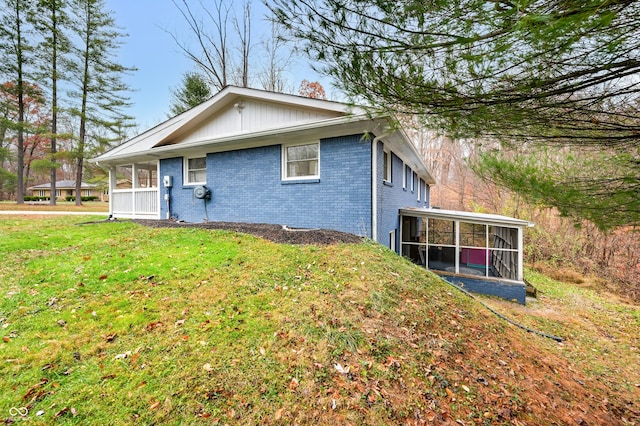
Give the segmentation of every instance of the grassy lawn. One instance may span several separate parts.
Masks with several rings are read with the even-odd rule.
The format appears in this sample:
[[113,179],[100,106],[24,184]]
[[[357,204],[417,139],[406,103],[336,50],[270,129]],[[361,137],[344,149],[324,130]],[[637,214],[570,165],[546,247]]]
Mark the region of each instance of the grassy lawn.
[[621,424],[640,421],[638,360],[639,308],[609,300],[597,294],[535,277],[545,296],[528,308],[490,300],[500,309],[533,326],[568,338],[561,345],[505,324],[469,298],[377,244],[335,245],[323,247],[276,244],[253,237],[226,231],[146,228],[128,221],[76,225],[93,219],[89,217],[11,218],[0,220],[0,355],[0,419],[37,424],[406,424],[412,422],[474,424],[570,424],[581,419],[588,424]]
[[109,212],[109,204],[105,202],[83,202],[83,206],[76,206],[74,202],[58,201],[56,206],[52,206],[47,203],[31,203],[19,204],[12,202],[2,201],[0,204],[0,211],[62,211],[85,212]]

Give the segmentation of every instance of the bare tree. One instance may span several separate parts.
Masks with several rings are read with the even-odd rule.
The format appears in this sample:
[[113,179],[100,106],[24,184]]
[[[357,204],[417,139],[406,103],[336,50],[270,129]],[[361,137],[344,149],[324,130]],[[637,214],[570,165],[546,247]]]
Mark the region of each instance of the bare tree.
[[242,64],[238,67],[239,73],[238,80],[240,81],[242,87],[249,87],[249,56],[251,45],[251,3],[246,1],[243,5],[242,24],[237,19],[234,19],[234,27],[239,37],[240,45],[238,49],[241,56],[240,60]]
[[261,86],[263,89],[275,92],[293,92],[293,87],[288,88],[284,76],[284,72],[292,65],[293,49],[286,49],[288,44],[284,37],[284,33],[281,25],[271,20],[270,23],[270,36],[262,40],[261,44],[267,55],[267,61],[263,68],[259,78]]
[[[201,11],[194,10],[186,0],[171,0],[183,17],[196,41],[196,47],[192,48],[187,41],[182,40],[174,33],[168,32],[186,57],[193,61],[196,66],[208,79],[212,87],[219,90],[225,87],[232,81],[236,81],[244,87],[249,87],[249,55],[251,47],[251,9],[249,1],[243,3],[243,16],[241,22],[232,14],[232,3],[224,0],[213,0],[211,6],[206,6],[200,2]],[[229,28],[232,23],[240,45],[236,46],[240,57],[234,57],[234,45],[230,41]],[[236,76],[234,70],[239,70]]]

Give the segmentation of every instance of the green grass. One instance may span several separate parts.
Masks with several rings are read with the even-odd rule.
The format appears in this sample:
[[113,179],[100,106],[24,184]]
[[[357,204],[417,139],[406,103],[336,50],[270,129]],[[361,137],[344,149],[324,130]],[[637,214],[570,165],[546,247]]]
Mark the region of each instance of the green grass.
[[[294,377],[304,378],[308,373],[288,355],[306,340],[303,333],[326,342],[326,355],[354,351],[365,341],[362,332],[354,325],[332,322],[321,304],[315,311],[318,320],[301,326],[301,319],[318,298],[342,292],[351,280],[359,281],[364,262],[357,261],[346,249],[330,262],[319,248],[278,245],[224,231],[151,229],[127,222],[74,226],[91,218],[54,218],[34,221],[26,219],[3,220],[0,235],[0,251],[5,255],[0,271],[1,292],[0,316],[5,340],[2,345],[0,413],[7,413],[13,407],[29,406],[31,414],[43,409],[44,413],[34,420],[48,423],[63,410],[57,421],[78,424],[130,423],[173,422],[198,423],[202,416],[232,418],[247,405],[264,405],[269,411],[253,413],[255,421],[274,412],[284,402],[283,391]],[[366,249],[379,257],[389,254],[371,245]],[[326,359],[318,358],[328,369],[331,365]]]
[[[588,402],[590,397],[607,398],[612,410],[624,407],[632,386],[603,388],[594,377],[602,364],[591,356],[581,358],[589,365],[573,364],[554,345],[506,325],[480,308],[478,304],[385,248],[373,243],[319,247],[276,244],[234,232],[193,229],[154,229],[123,221],[77,226],[95,218],[61,217],[38,219],[2,217],[0,224],[0,377],[0,420],[10,417],[13,408],[28,407],[27,421],[32,424],[382,424],[397,424],[416,420],[509,423],[513,420],[559,422],[572,406],[586,406],[582,418],[597,423],[599,419]],[[562,321],[528,313],[530,322],[562,335]],[[638,335],[637,310],[619,307],[626,332]],[[572,293],[551,282],[542,291],[557,300],[572,300]],[[546,401],[557,409],[536,411],[538,397],[570,399]],[[634,359],[633,341],[625,340],[623,360]],[[548,372],[563,367],[574,369],[566,380]],[[583,396],[573,377],[593,384]],[[529,383],[546,386],[554,392],[541,393]],[[608,312],[620,305],[597,301]],[[581,342],[599,337],[589,329]],[[601,369],[611,375],[612,361]]]
[[80,206],[76,206],[75,202],[57,201],[56,206],[49,205],[48,202],[40,202],[36,203],[30,202],[26,202],[23,204],[18,204],[14,201],[0,201],[0,211],[26,211],[30,212],[45,211],[78,212],[108,212],[109,208],[109,203],[100,201],[85,202]]

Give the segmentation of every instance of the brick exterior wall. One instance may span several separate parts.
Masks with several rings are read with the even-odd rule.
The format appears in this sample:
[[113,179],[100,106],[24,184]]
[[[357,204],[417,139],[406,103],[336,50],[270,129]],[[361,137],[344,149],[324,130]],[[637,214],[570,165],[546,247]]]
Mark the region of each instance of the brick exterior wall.
[[[418,183],[420,179],[412,172],[408,166],[406,168],[407,177],[406,184],[406,188],[403,188],[403,161],[393,153],[391,157],[392,161],[392,168],[391,172],[392,178],[391,183],[383,182],[383,161],[384,144],[378,141],[377,148],[377,200],[378,204],[377,219],[378,224],[377,235],[378,242],[390,248],[390,234],[394,229],[396,232],[396,248],[399,249],[400,243],[399,209],[409,207],[429,207],[429,191],[427,187],[427,197],[425,201],[424,197],[424,187],[421,187],[422,193],[420,197],[420,201],[417,200]],[[410,178],[414,180],[414,191],[411,191],[411,182]]]
[[[282,224],[291,227],[332,229],[371,237],[371,142],[362,139],[361,134],[320,140],[320,180],[290,182],[281,180],[281,145],[207,154],[207,186],[211,191],[211,199],[205,203],[193,196],[193,185],[185,186],[183,182],[183,157],[160,161],[160,176],[173,175],[173,186],[170,190],[172,217],[190,222],[201,222],[207,218],[211,221],[223,221]],[[167,205],[163,195],[169,190],[162,188],[161,218],[167,218]]]
[[526,285],[523,283],[515,283],[493,280],[485,280],[478,278],[473,278],[447,275],[440,277],[470,292],[494,296],[507,300],[512,301],[525,305],[526,303]]

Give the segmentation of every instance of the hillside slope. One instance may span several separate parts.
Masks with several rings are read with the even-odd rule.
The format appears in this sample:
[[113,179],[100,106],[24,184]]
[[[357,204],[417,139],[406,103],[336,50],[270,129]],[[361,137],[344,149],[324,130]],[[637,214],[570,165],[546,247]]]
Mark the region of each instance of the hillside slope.
[[[575,361],[554,342],[525,332],[496,318],[473,300],[379,245],[369,243],[330,245],[325,247],[284,245],[233,232],[192,229],[150,229],[128,222],[73,226],[74,219],[24,220],[16,217],[0,224],[0,252],[5,255],[0,270],[0,353],[0,419],[35,424],[335,424],[640,424],[640,379],[631,368],[614,384],[615,371],[600,371],[592,358]],[[626,311],[628,332],[638,337],[640,317],[633,306]],[[626,345],[624,360],[634,359],[638,346]],[[539,324],[559,334],[551,319]]]

